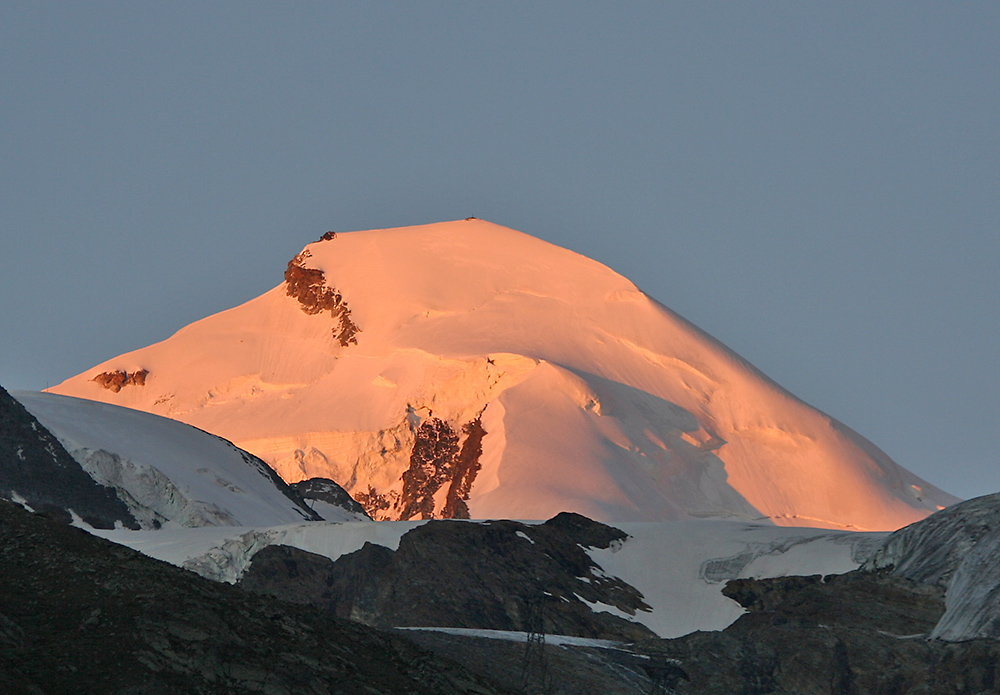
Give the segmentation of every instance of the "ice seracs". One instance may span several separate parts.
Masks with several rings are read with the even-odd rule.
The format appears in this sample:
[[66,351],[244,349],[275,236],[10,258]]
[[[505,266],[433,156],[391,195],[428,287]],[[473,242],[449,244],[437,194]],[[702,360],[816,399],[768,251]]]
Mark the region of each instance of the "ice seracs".
[[[53,388],[54,392],[113,403],[172,417],[225,437],[270,463],[287,482],[325,476],[342,484],[377,520],[442,517],[545,519],[565,510],[610,522],[723,517],[798,526],[892,530],[957,500],[900,467],[860,435],[795,398],[723,345],[639,290],[633,283],[598,262],[511,229],[472,219],[414,227],[344,233],[308,245],[289,265],[289,279],[258,298],[185,327],[167,340],[107,361]],[[141,372],[145,381],[109,390],[93,379],[100,374]]]

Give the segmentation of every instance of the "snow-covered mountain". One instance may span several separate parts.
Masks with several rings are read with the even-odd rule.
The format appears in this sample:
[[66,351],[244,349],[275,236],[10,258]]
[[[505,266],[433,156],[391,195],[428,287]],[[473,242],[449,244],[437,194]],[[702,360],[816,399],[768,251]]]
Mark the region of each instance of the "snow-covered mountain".
[[12,394],[61,444],[95,482],[113,491],[142,528],[224,526],[268,526],[326,519],[337,521],[364,519],[364,515],[330,504],[322,505],[324,514],[317,514],[299,494],[289,488],[264,462],[224,440],[177,421],[126,408],[52,394],[19,391]]
[[290,261],[283,283],[252,301],[189,325],[164,341],[110,360],[51,389],[58,393],[112,403],[171,417],[223,436],[270,463],[287,482],[322,476],[338,481],[377,519],[448,517],[545,519],[565,510],[610,522],[721,517],[770,520],[780,525],[895,530],[957,500],[901,468],[863,437],[791,395],[727,348],[639,290],[633,283],[597,262],[519,232],[476,219],[415,227],[326,235]]

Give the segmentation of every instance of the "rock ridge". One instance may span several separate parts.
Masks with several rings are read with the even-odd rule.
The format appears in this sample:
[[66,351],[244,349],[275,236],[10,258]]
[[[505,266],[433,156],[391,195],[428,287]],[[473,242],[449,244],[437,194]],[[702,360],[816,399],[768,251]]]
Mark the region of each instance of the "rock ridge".
[[297,299],[303,312],[309,315],[315,315],[328,310],[336,323],[332,331],[334,339],[343,347],[357,343],[357,335],[361,329],[352,321],[350,309],[339,291],[327,285],[324,271],[306,266],[306,260],[312,256],[307,249],[297,255],[289,262],[284,275],[286,286],[286,294]]
[[547,633],[629,641],[655,636],[649,629],[625,617],[649,609],[640,591],[616,577],[606,577],[586,552],[586,548],[609,548],[628,539],[626,533],[575,514],[563,513],[538,526],[509,521],[473,522],[434,519],[404,534],[396,551],[367,542],[360,550],[333,560],[294,548],[272,545],[256,553],[240,583],[243,588],[322,608],[369,625],[389,627],[441,626],[523,631],[537,624]]
[[116,370],[103,372],[95,376],[90,380],[115,393],[120,392],[122,388],[133,385],[136,386],[144,386],[149,371],[145,369],[140,369],[133,372],[127,372],[124,370]]

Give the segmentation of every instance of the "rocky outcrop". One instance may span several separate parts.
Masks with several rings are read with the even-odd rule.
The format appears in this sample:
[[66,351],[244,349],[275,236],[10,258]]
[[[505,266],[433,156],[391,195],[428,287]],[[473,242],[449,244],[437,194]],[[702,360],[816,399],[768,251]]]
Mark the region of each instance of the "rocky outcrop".
[[865,693],[951,695],[995,692],[1000,684],[1000,642],[985,639],[956,644],[926,639],[944,611],[944,595],[940,589],[885,573],[855,572],[837,576],[791,577],[762,580],[739,580],[729,583],[724,591],[749,611],[723,632],[698,632],[678,639],[640,643],[636,651],[674,663],[688,676],[671,684],[674,694],[693,693],[700,695],[787,693],[849,695]]
[[354,491],[354,497],[364,509],[367,515],[376,520],[387,520],[389,510],[393,507],[394,497],[390,494],[379,493],[373,486],[369,485],[367,491]]
[[635,615],[636,611],[650,610],[639,591],[619,579],[603,575],[584,548],[608,548],[628,538],[622,531],[567,512],[535,527],[508,520],[481,523],[435,520],[406,532],[396,551],[368,543],[360,550],[333,561],[292,548],[272,545],[257,553],[239,584],[252,591],[272,594],[286,600],[317,606],[341,616],[378,626],[442,626],[523,631],[536,624],[547,633],[630,640],[654,636],[647,628],[617,615]]
[[487,433],[482,424],[479,417],[462,427],[466,437],[452,470],[451,480],[442,512],[442,517],[449,518],[469,519],[470,515],[467,503],[475,478],[481,467],[480,460],[482,453],[482,440]]
[[7,502],[0,502],[0,693],[70,693],[112,695],[220,694],[267,693],[278,695],[306,693],[456,695],[460,693],[484,695],[500,692],[484,679],[419,648],[401,636],[384,633],[319,612],[250,593],[209,580],[29,512]]
[[[399,503],[401,508],[398,519],[405,520],[414,518],[429,519],[437,517],[469,519],[469,511],[466,502],[480,467],[479,458],[482,452],[482,440],[486,433],[478,417],[463,427],[465,439],[460,449],[458,436],[448,423],[437,418],[431,417],[422,422],[416,432],[409,467],[402,475],[403,485]],[[447,490],[440,513],[436,514],[436,499],[441,489]]]
[[146,378],[149,374],[148,370],[141,369],[130,373],[123,370],[107,371],[96,375],[90,380],[115,393],[119,393],[123,387],[130,386],[144,386]]
[[361,329],[352,321],[350,309],[339,291],[328,286],[322,270],[307,267],[306,262],[311,255],[308,250],[304,250],[289,262],[284,275],[286,286],[286,294],[297,299],[302,309],[306,314],[313,315],[329,311],[335,323],[332,333],[335,340],[343,347],[357,343],[357,335]]
[[139,528],[135,518],[113,489],[95,481],[48,430],[16,400],[0,387],[0,498],[18,500],[36,511],[44,511],[67,522],[71,521],[71,511],[93,527],[109,529],[120,523],[130,528]]
[[402,475],[403,486],[401,500],[400,520],[407,520],[415,517],[423,519],[433,519],[435,502],[434,496],[443,485],[451,479],[454,465],[459,453],[458,436],[446,422],[432,417],[422,423],[417,431],[410,459],[410,466]]
[[312,478],[307,480],[291,483],[288,487],[301,497],[316,512],[316,502],[342,509],[350,513],[359,515],[365,518],[370,518],[364,507],[355,500],[338,484],[332,480],[325,478]]
[[739,579],[728,582],[723,591],[724,595],[736,601],[749,612],[737,621],[743,623],[733,631],[749,632],[763,626],[808,627],[841,625],[855,629],[879,630],[899,636],[929,633],[944,612],[944,592],[935,587],[884,574],[870,575],[859,571],[840,575],[791,576],[760,580]]

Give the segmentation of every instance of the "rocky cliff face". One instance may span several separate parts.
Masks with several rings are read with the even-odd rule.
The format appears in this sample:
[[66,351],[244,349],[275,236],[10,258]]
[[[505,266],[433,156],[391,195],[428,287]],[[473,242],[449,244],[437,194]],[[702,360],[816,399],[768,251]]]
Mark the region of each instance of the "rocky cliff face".
[[468,500],[481,465],[482,442],[487,433],[479,416],[461,425],[430,415],[420,418],[410,406],[403,422],[392,438],[400,449],[410,448],[407,463],[392,489],[381,492],[370,486],[366,489],[353,489],[353,494],[369,516],[376,520],[444,519],[470,519]]
[[616,578],[604,576],[585,551],[584,547],[608,548],[628,537],[623,532],[574,514],[563,513],[541,525],[533,526],[510,521],[479,523],[432,521],[404,534],[396,551],[370,544],[334,562],[293,548],[272,545],[257,553],[240,583],[244,588],[319,607],[344,617],[379,626],[444,626],[525,631],[535,624],[547,633],[630,640],[654,636],[647,628],[617,615],[634,615],[636,611],[649,610],[638,590]]
[[337,290],[328,286],[323,271],[305,265],[311,253],[305,250],[290,261],[284,274],[287,295],[296,298],[305,314],[314,315],[328,310],[335,322],[332,333],[335,340],[343,347],[357,343],[356,335],[361,331],[351,318],[351,313],[346,302]]
[[[401,510],[398,519],[405,520],[415,518],[430,519],[435,517],[469,519],[469,511],[466,502],[480,467],[479,458],[482,452],[482,440],[486,433],[478,417],[462,427],[465,438],[460,448],[459,437],[448,423],[433,417],[424,421],[416,432],[409,467],[402,475],[403,486],[400,501]],[[436,502],[440,490],[446,490],[443,505]]]
[[20,500],[36,511],[45,511],[68,522],[73,512],[95,528],[114,528],[116,521],[130,528],[139,528],[135,518],[113,489],[97,483],[65,449],[55,437],[47,430],[16,400],[0,386],[0,498]]

